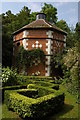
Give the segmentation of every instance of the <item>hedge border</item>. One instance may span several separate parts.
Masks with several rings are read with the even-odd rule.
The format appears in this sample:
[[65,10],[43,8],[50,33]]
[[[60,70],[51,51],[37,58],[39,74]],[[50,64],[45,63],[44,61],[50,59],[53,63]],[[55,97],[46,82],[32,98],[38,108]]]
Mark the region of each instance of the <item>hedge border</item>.
[[52,93],[48,95],[35,99],[23,96],[24,95],[20,95],[19,92],[18,94],[16,90],[13,91],[9,90],[11,91],[6,90],[5,93],[5,102],[7,105],[9,109],[11,109],[16,112],[23,118],[39,118],[43,117],[47,115],[53,111],[53,114],[56,110],[57,111],[63,106],[64,102],[64,93],[63,93],[59,91],[58,90],[55,94],[53,93]]

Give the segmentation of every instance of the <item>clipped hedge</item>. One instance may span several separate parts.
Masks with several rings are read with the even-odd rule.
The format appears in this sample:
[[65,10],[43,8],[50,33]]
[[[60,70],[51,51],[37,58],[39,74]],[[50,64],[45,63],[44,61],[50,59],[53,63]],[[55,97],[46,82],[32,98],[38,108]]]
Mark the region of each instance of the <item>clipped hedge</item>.
[[37,89],[38,91],[38,96],[41,97],[47,95],[51,93],[54,93],[55,90],[50,87],[46,87],[34,84],[28,84],[27,87],[27,89]]
[[36,81],[43,81],[48,82],[53,78],[51,77],[39,76],[29,76],[17,75],[18,83],[22,85],[25,84],[34,83]]
[[36,89],[20,89],[22,90],[17,90],[18,93],[25,96],[33,98],[37,98],[38,96],[38,90]]
[[2,101],[4,101],[4,94],[5,90],[14,90],[26,88],[25,89],[27,88],[27,85],[18,85],[16,86],[8,86],[0,88],[0,89],[2,92]]
[[19,93],[16,92],[18,91],[10,91],[6,90],[5,93],[5,102],[7,105],[9,109],[11,109],[19,114],[21,117],[26,119],[29,118],[29,119],[32,118],[36,119],[37,118],[39,119],[40,117],[40,119],[45,116],[52,112],[54,113],[60,110],[62,107],[64,103],[64,94],[59,91],[58,91],[55,93],[56,94],[52,93],[48,95],[35,99],[27,97],[24,96],[19,94]]
[[21,76],[20,77],[28,79],[35,79],[36,80],[38,79],[45,80],[43,79],[50,80],[52,79],[52,77],[40,76],[26,76],[22,75],[18,75],[18,77]]

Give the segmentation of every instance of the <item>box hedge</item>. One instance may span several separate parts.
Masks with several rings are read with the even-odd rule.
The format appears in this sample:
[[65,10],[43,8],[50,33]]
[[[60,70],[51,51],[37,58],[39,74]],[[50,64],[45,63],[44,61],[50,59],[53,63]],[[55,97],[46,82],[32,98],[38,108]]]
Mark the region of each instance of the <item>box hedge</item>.
[[16,86],[8,86],[0,88],[0,89],[2,92],[2,101],[4,101],[4,94],[5,90],[15,90],[20,89],[27,88],[27,85],[18,85]]
[[27,87],[27,89],[37,89],[38,91],[38,96],[43,97],[41,96],[47,95],[51,93],[54,93],[55,90],[51,88],[53,87],[46,87],[35,84],[28,84]]
[[27,118],[25,119],[30,118],[28,119],[32,118],[36,119],[36,118],[38,119],[47,115],[52,112],[54,113],[55,112],[59,111],[63,105],[64,103],[64,94],[59,91],[58,91],[54,93],[52,93],[48,95],[41,97],[40,97],[36,99],[31,98],[24,96],[20,94],[16,91],[14,90],[15,91],[11,90],[13,91],[9,90],[11,91],[6,90],[5,93],[5,102],[7,105],[9,109],[11,109],[19,114],[22,118]]
[[36,81],[43,81],[48,82],[53,79],[52,78],[52,77],[39,76],[28,76],[18,75],[17,77],[18,81],[21,85],[25,84],[34,83]]
[[20,89],[22,90],[17,90],[18,93],[25,96],[33,98],[37,98],[38,96],[38,90],[36,89]]

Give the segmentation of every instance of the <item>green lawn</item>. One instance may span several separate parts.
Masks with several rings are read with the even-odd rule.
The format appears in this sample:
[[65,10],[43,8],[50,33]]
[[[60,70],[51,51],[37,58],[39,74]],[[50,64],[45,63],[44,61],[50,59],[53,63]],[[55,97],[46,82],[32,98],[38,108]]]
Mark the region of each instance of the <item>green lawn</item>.
[[64,86],[61,85],[60,87],[63,92],[64,90],[65,96],[65,103],[63,109],[58,113],[54,115],[49,117],[49,118],[46,119],[49,120],[58,120],[62,118],[64,118],[62,120],[64,120],[67,118],[69,118],[69,119],[70,120],[70,118],[74,119],[76,120],[80,120],[80,117],[78,113],[79,113],[79,109],[80,105],[79,106],[76,102],[76,100],[75,96],[72,95],[68,92],[67,91],[64,87]]
[[1,120],[4,120],[5,117],[5,120],[7,119],[8,120],[10,117],[10,119],[14,118],[16,120],[22,120],[15,112],[9,111],[6,105],[7,104],[2,104],[2,117],[3,119]]
[[[78,108],[80,105],[78,106],[77,102],[76,104],[76,100],[75,96],[74,96],[67,92],[65,88],[63,88],[65,87],[61,85],[60,87],[63,92],[64,90],[65,96],[65,103],[63,109],[58,113],[54,115],[48,116],[46,120],[60,120],[58,119],[62,120],[59,118],[64,118],[64,120],[67,118],[72,118],[73,119],[74,118],[76,120],[78,119],[79,120],[80,118],[78,115],[78,111],[79,113]],[[4,103],[2,106],[2,118],[9,118],[7,119],[11,118],[15,118],[15,120],[21,120],[21,118],[14,112],[8,110],[6,105]]]

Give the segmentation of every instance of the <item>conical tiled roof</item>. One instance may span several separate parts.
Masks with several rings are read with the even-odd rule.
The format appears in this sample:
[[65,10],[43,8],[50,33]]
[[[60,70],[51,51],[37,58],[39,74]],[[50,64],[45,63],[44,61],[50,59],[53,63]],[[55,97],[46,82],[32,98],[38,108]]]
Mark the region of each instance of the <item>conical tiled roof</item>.
[[45,28],[50,29],[55,29],[56,30],[64,33],[67,34],[66,32],[59,28],[54,25],[52,25],[52,24],[48,22],[43,19],[39,19],[34,21],[33,22],[28,24],[29,25],[26,25],[20,29],[14,32],[13,34],[17,34],[16,33],[25,29],[33,29],[42,28],[43,30],[43,28],[47,29]]

